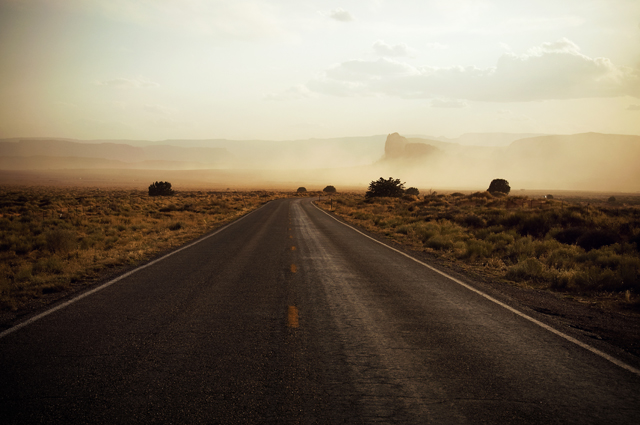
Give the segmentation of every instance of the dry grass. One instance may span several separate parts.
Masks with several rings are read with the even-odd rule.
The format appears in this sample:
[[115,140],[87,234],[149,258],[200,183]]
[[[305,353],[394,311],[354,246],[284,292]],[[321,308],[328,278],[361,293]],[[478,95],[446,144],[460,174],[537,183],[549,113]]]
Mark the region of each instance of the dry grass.
[[[352,193],[333,196],[333,211],[347,221],[373,232],[381,234],[415,250],[428,252],[446,260],[454,261],[462,267],[484,275],[507,280],[516,284],[559,291],[581,297],[615,299],[618,304],[640,310],[640,207],[623,203],[611,204],[604,200],[590,199],[586,202],[532,199],[522,196],[493,196],[486,191],[472,194],[429,195],[419,199],[414,197],[365,199],[363,195]],[[318,204],[325,209],[330,209],[328,199]]]
[[0,308],[15,310],[25,303],[44,294],[66,290],[73,284],[90,282],[106,270],[119,267],[136,265],[164,251],[176,247],[247,213],[272,199],[290,195],[284,193],[264,192],[206,192],[202,191],[180,192],[171,197],[149,197],[145,191],[127,190],[36,188],[0,188]]

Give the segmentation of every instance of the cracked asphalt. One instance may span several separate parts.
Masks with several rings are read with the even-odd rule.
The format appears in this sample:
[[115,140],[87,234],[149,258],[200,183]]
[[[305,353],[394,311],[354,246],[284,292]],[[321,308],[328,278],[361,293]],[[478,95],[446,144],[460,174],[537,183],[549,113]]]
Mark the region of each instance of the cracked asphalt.
[[525,424],[529,423],[624,424],[638,423],[640,416],[640,376],[543,328],[430,269],[351,230],[313,206],[309,199],[287,199],[270,203],[207,239],[138,271],[117,282],[0,338],[0,419],[3,424],[98,423],[317,423],[328,424],[349,423]]

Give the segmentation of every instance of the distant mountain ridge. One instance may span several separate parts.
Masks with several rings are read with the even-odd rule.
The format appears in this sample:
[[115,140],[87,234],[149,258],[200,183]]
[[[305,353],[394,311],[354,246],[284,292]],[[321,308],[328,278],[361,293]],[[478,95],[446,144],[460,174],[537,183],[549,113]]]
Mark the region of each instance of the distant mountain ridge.
[[[531,137],[516,140],[505,147],[467,146],[417,138],[405,138],[394,133],[388,136],[385,158],[393,158],[393,161],[385,161],[389,173],[407,176],[441,186],[453,186],[452,181],[460,185],[470,181],[489,181],[494,178],[505,178],[518,186],[596,190],[606,190],[610,188],[633,191],[640,190],[640,136],[591,133],[568,135],[551,135]],[[398,154],[403,143],[417,145],[442,154],[429,156],[419,160],[409,153]],[[388,151],[397,153],[389,156]]]
[[[506,146],[469,145],[421,137],[405,137],[396,132],[386,135],[273,142],[256,140],[227,140],[221,139],[199,140],[131,141],[135,146],[117,141],[81,141],[65,139],[0,139],[0,170],[112,170],[111,176],[119,170],[152,170],[153,180],[163,180],[163,170],[199,170],[206,174],[213,170],[238,170],[239,175],[279,176],[271,182],[286,178],[294,187],[304,186],[299,176],[327,185],[365,186],[373,179],[391,176],[399,177],[409,185],[421,188],[440,187],[460,187],[486,188],[493,178],[506,178],[514,188],[640,191],[640,136],[591,133],[568,135],[538,135],[514,140]],[[516,136],[500,133],[496,145]]]
[[0,141],[0,157],[57,157],[96,158],[119,161],[127,163],[149,161],[176,161],[195,162],[213,165],[220,164],[230,159],[229,154],[224,148],[216,147],[181,147],[166,145],[155,145],[140,147],[110,142],[93,144],[64,140],[27,139],[14,142],[6,142]]
[[507,146],[517,140],[534,137],[546,136],[548,134],[536,133],[465,133],[456,138],[449,138],[441,136],[437,137],[421,135],[410,135],[409,138],[426,139],[434,141],[442,142],[466,146],[503,147]]

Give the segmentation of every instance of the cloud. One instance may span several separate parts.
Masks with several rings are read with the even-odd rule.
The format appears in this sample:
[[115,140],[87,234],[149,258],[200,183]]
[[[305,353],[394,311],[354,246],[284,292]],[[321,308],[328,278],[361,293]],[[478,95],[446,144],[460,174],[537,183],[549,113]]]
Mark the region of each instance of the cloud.
[[616,66],[608,58],[592,58],[582,54],[576,44],[564,38],[553,42],[543,43],[530,49],[521,56],[508,51],[502,54],[495,67],[481,68],[470,66],[434,67],[428,66],[416,67],[405,63],[384,58],[375,61],[353,60],[340,63],[329,68],[307,85],[311,90],[332,95],[351,96],[391,96],[409,98],[438,98],[465,99],[478,101],[514,102],[559,99],[573,99],[595,97],[614,97],[627,95],[640,98],[640,69]]
[[431,107],[440,108],[464,108],[468,106],[466,101],[457,99],[432,99],[430,105]]
[[263,96],[263,100],[276,101],[297,100],[306,98],[311,97],[313,93],[304,85],[296,85],[282,92],[278,93],[270,93]]
[[630,111],[640,111],[640,105],[629,105],[626,109]]
[[176,112],[176,110],[172,108],[157,104],[145,104],[143,107],[144,110],[148,112],[153,114],[167,116],[172,114]]
[[386,44],[384,41],[378,40],[373,44],[373,48],[376,53],[380,56],[394,57],[409,56],[410,48],[404,43],[393,45]]
[[133,79],[123,78],[116,78],[108,80],[102,80],[97,82],[97,85],[104,86],[122,88],[152,88],[159,87],[158,83],[142,78]]
[[332,10],[329,15],[330,18],[341,22],[349,22],[354,20],[354,17],[347,11],[341,8],[337,8],[337,9]]
[[448,49],[449,47],[450,46],[446,45],[436,42],[430,42],[432,43],[427,43],[427,45],[426,46],[431,49],[438,50]]
[[192,33],[233,39],[254,40],[281,34],[287,32],[277,14],[278,7],[268,0],[145,0],[141,1],[119,0],[67,0],[73,7],[80,8],[101,14],[119,21],[130,22],[142,27],[152,27],[168,30],[186,31]]

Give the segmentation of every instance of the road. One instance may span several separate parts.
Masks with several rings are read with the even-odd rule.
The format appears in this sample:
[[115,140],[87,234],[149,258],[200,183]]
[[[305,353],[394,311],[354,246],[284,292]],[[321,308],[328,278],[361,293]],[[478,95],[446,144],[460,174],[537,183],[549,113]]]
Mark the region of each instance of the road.
[[5,332],[0,339],[0,420],[3,424],[230,423],[434,423],[439,424],[494,423],[623,424],[640,422],[640,376],[554,333],[479,294],[349,228],[313,206],[307,198],[273,201],[219,232],[21,328]]

